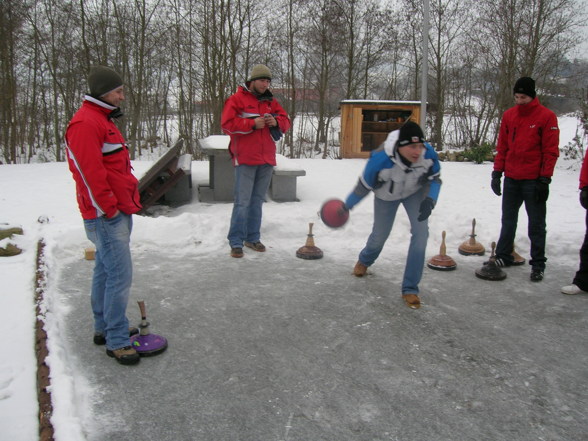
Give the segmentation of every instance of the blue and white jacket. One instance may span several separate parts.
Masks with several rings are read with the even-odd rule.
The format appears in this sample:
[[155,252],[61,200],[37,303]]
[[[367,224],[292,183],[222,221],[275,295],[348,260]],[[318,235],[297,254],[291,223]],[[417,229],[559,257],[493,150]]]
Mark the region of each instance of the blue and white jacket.
[[383,146],[373,151],[353,192],[347,197],[345,204],[349,210],[364,198],[370,191],[374,192],[375,197],[387,201],[402,200],[412,195],[425,187],[429,187],[426,196],[430,198],[436,203],[439,195],[441,185],[440,174],[440,164],[437,153],[429,143],[425,143],[425,148],[419,161],[407,166],[402,160],[397,148],[397,142],[400,131],[396,130],[389,134]]

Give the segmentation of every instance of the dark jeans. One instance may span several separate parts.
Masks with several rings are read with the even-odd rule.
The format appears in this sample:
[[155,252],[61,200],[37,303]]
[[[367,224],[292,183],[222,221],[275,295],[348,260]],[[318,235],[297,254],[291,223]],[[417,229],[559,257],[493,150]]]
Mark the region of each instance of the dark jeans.
[[516,180],[509,178],[505,178],[504,183],[502,205],[502,226],[496,249],[496,256],[505,260],[512,261],[512,253],[517,226],[519,210],[523,202],[528,216],[528,234],[531,244],[531,257],[529,264],[537,269],[544,270],[546,260],[545,253],[546,231],[546,202],[536,202],[536,180]]
[[588,209],[586,215],[586,232],[582,246],[580,250],[580,266],[574,278],[573,283],[579,287],[582,291],[588,291]]

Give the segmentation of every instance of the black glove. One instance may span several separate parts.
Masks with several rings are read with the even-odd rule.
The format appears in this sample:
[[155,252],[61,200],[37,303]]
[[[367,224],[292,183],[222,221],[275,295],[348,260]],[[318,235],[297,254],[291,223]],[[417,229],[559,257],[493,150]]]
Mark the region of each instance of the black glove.
[[277,127],[279,126],[269,127],[270,133],[274,141],[276,142],[280,140],[282,136],[282,133],[279,127]]
[[337,211],[338,216],[343,217],[341,216],[345,216],[349,211],[349,208],[347,207],[345,203],[343,203],[339,209]]
[[491,177],[492,177],[491,182],[491,187],[493,191],[497,196],[501,196],[501,182],[502,172],[500,171],[493,171]]
[[[282,133],[279,127],[279,125],[275,125],[277,126],[269,127],[270,134],[275,142],[279,141],[282,137]],[[272,113],[271,116],[273,116],[277,124],[277,118],[276,120],[277,113]]]
[[580,203],[584,209],[588,210],[588,186],[586,186],[582,188],[580,194]]
[[421,222],[427,219],[430,215],[435,205],[435,202],[429,196],[422,201],[420,206],[419,213],[418,221]]
[[551,179],[547,177],[540,177],[536,180],[535,191],[535,198],[537,202],[542,203],[546,202],[548,198],[549,194],[549,186]]

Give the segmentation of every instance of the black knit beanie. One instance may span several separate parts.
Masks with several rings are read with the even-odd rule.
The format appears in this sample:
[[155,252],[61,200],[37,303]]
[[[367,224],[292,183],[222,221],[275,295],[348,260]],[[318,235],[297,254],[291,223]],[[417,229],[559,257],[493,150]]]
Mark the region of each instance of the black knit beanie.
[[513,89],[513,94],[524,94],[532,98],[536,98],[535,82],[532,78],[528,77],[522,77],[517,80]]
[[398,140],[398,146],[401,147],[411,144],[418,143],[425,143],[424,135],[419,125],[412,121],[408,121],[400,128]]
[[91,68],[88,78],[88,83],[90,95],[95,98],[99,98],[123,85],[122,79],[118,73],[109,67],[103,66],[96,66]]

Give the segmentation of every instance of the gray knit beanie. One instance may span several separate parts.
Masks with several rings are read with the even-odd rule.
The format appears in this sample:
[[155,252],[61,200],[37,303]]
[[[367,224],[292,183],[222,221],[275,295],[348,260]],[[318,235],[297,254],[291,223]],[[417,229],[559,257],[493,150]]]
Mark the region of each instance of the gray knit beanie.
[[258,65],[253,66],[247,81],[252,81],[260,79],[266,79],[271,80],[272,78],[271,73],[268,67],[262,64],[258,64]]
[[91,68],[88,78],[88,84],[91,97],[99,98],[123,85],[122,79],[118,73],[109,67],[103,66],[95,66]]

